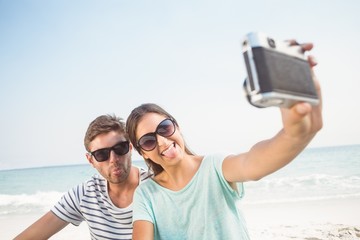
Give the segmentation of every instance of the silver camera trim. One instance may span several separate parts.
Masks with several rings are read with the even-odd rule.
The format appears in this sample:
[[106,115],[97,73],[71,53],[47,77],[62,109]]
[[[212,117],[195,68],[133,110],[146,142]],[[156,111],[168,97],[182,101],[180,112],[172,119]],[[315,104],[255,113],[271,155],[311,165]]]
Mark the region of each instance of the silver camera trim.
[[308,102],[313,105],[317,105],[320,101],[318,99],[299,96],[274,92],[268,92],[262,93],[260,87],[259,80],[257,72],[252,49],[257,47],[266,48],[269,50],[282,53],[292,57],[307,61],[307,59],[303,52],[301,46],[293,46],[289,47],[289,43],[282,41],[276,41],[273,39],[260,32],[252,32],[248,33],[243,41],[242,46],[243,55],[248,54],[248,62],[251,73],[253,89],[251,89],[251,85],[249,77],[246,78],[246,84],[245,86],[249,101],[254,105],[260,107],[278,106],[281,107],[290,107],[297,102],[301,101]]

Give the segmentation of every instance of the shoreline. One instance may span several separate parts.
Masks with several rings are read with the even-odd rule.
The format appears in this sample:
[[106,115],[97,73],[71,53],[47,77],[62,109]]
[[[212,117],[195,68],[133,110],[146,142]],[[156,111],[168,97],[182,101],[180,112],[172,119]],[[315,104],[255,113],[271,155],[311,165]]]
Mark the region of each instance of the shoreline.
[[[253,204],[246,202],[241,203],[241,208],[247,220],[257,224],[267,225],[270,223],[275,224],[273,223],[279,224],[283,222],[290,224],[305,224],[309,223],[309,220],[314,223],[328,222],[334,224],[342,223],[343,224],[356,225],[360,226],[360,197],[352,197],[354,198],[338,199],[332,199],[309,201],[296,202]],[[272,216],[276,216],[275,220]]]
[[[338,199],[304,202],[253,204],[242,202],[241,209],[244,215],[250,235],[251,240],[286,240],[290,239],[295,240],[335,240],[339,239],[344,240],[348,240],[360,239],[360,213],[360,198],[353,198],[351,199]],[[46,212],[34,214],[19,214],[0,216],[0,224],[2,228],[8,230],[2,232],[2,239],[12,239]],[[85,221],[77,227],[70,224],[54,236],[50,238],[51,240],[84,239],[90,239],[89,231]]]

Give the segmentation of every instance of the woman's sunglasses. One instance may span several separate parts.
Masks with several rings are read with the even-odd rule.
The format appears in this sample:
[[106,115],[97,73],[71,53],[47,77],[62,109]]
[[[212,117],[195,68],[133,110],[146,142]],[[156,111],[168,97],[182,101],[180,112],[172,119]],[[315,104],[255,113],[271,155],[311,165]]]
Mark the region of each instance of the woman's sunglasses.
[[114,153],[120,156],[127,154],[129,151],[129,141],[123,141],[116,144],[112,147],[108,148],[104,148],[96,150],[97,151],[89,152],[89,154],[90,154],[99,162],[107,161],[110,157],[111,150],[112,151],[114,151]]
[[139,147],[145,151],[151,151],[156,148],[157,143],[157,139],[156,134],[157,134],[163,137],[169,137],[173,135],[175,131],[176,127],[175,126],[175,122],[171,119],[167,118],[160,122],[155,131],[155,132],[145,134],[138,140],[137,145]]

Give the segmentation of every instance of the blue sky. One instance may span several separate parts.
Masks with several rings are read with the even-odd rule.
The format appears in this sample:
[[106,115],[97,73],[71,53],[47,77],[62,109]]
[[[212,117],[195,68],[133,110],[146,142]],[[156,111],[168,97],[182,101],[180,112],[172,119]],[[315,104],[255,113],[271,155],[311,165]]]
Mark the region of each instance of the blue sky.
[[[199,154],[211,152],[225,152],[234,153],[245,151],[258,141],[273,136],[281,127],[279,110],[275,108],[257,109],[247,103],[242,90],[242,83],[246,75],[239,42],[250,31],[261,31],[277,39],[295,38],[300,42],[312,42],[316,45],[312,52],[319,62],[316,72],[323,88],[324,102],[324,128],[308,147],[319,147],[360,143],[360,110],[359,106],[360,76],[359,71],[360,43],[360,1],[287,1],[283,0],[265,1],[169,1],[165,0],[151,1],[10,1],[0,0],[0,131],[2,135],[0,139],[0,169],[86,163],[83,144],[83,137],[89,123],[98,115],[112,113],[126,118],[133,108],[144,102],[154,102],[164,107],[177,118],[186,140],[192,149]],[[140,158],[134,153],[134,159]]]

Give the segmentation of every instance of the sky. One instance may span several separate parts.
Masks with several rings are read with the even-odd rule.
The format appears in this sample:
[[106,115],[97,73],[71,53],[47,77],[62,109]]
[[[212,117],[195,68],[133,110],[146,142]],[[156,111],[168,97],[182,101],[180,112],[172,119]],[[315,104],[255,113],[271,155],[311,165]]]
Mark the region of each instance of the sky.
[[[6,169],[87,163],[83,141],[84,134],[90,122],[98,116],[104,114],[114,114],[126,119],[132,109],[143,103],[154,102],[165,108],[176,118],[187,143],[194,152],[201,154],[216,152],[238,153],[246,150],[259,141],[272,137],[282,128],[279,108],[258,109],[248,104],[241,86],[246,75],[240,42],[248,32],[262,32],[278,40],[295,39],[299,42],[313,42],[315,47],[310,54],[315,56],[319,64],[314,70],[322,86],[324,105],[323,113],[324,127],[308,146],[309,148],[353,144],[360,144],[360,110],[359,106],[360,78],[359,68],[360,50],[360,2],[355,0],[341,1],[326,0],[304,1],[275,0],[233,1],[194,0],[172,1],[167,0],[139,1],[114,0],[110,1],[81,0],[77,1],[15,0],[0,0],[0,170]],[[134,151],[133,160],[142,159]]]

